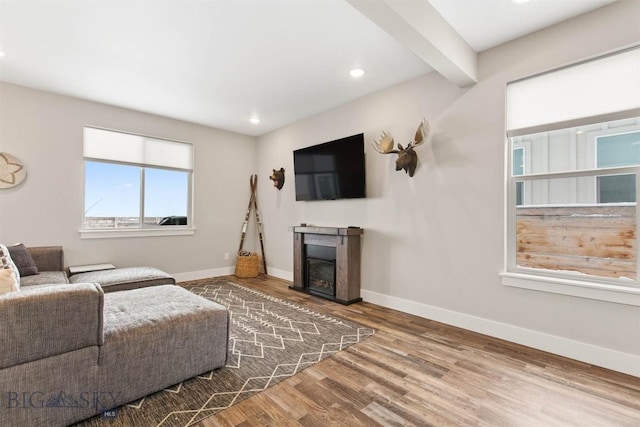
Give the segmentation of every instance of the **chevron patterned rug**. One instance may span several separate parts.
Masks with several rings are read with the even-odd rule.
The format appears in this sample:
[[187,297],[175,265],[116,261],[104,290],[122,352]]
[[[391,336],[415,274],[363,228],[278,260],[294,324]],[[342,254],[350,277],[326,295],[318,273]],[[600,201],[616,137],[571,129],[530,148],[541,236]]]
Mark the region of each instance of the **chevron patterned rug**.
[[78,425],[84,426],[140,426],[189,426],[256,394],[333,354],[372,335],[374,331],[351,322],[312,311],[298,305],[225,280],[208,279],[180,284],[190,291],[227,307],[232,315],[229,339],[229,352],[226,366],[186,381],[117,409],[112,418],[95,417]]

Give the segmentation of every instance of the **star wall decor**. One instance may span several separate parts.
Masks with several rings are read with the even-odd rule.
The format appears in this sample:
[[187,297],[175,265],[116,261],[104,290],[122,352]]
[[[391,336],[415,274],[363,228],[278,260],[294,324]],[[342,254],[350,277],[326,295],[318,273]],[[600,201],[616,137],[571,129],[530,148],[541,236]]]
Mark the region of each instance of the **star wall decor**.
[[0,152],[0,189],[4,189],[16,186],[24,180],[26,176],[26,169],[19,159],[5,152]]

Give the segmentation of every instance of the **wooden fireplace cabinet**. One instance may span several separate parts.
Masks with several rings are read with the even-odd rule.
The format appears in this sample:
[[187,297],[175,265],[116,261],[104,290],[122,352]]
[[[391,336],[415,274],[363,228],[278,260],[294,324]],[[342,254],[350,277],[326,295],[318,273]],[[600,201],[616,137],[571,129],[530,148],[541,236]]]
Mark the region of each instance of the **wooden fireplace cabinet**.
[[336,264],[335,297],[314,293],[314,295],[340,303],[345,305],[361,301],[360,292],[361,270],[361,254],[360,237],[363,233],[363,229],[356,227],[341,228],[306,226],[301,225],[290,227],[294,234],[294,284],[289,288],[310,294],[306,282],[306,245],[336,247]]

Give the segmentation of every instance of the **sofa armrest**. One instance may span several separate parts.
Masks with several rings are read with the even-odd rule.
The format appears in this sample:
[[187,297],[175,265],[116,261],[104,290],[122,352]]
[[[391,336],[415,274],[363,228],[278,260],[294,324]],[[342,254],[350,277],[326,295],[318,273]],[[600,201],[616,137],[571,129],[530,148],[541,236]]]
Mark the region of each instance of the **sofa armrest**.
[[103,307],[104,295],[100,285],[85,283],[29,288],[0,296],[0,365],[0,369],[56,355],[91,346],[103,345]]
[[29,247],[28,249],[39,271],[64,271],[64,255],[62,246],[43,246],[41,247]]

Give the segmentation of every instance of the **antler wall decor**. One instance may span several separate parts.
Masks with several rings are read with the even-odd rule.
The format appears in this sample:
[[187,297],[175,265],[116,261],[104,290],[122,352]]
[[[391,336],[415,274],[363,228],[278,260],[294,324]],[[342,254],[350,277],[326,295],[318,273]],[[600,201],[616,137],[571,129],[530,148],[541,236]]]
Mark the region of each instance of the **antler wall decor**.
[[413,141],[411,141],[405,149],[401,144],[398,144],[398,149],[394,149],[394,140],[390,133],[385,131],[381,135],[378,141],[374,140],[372,144],[376,151],[382,154],[388,154],[395,153],[399,155],[396,161],[396,172],[402,169],[411,177],[414,175],[417,165],[418,158],[414,148],[424,143],[430,133],[430,125],[424,118],[418,127]]

